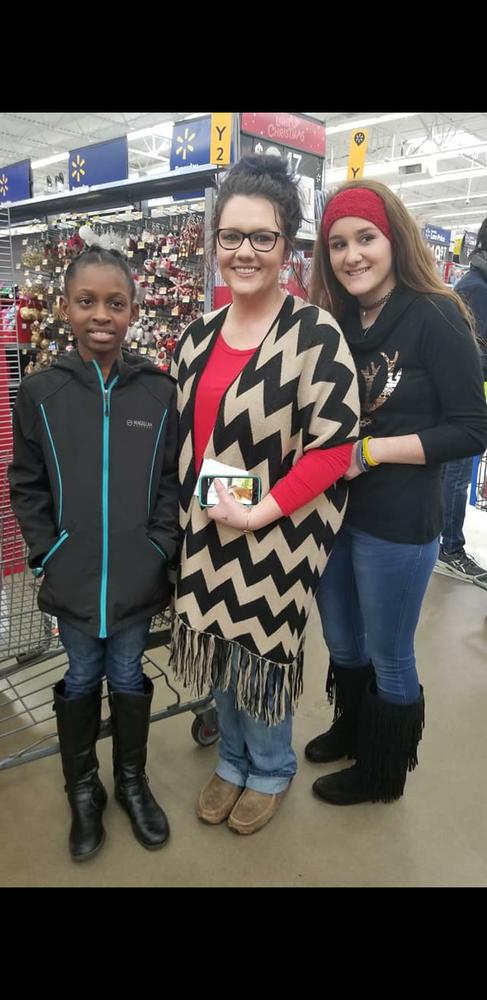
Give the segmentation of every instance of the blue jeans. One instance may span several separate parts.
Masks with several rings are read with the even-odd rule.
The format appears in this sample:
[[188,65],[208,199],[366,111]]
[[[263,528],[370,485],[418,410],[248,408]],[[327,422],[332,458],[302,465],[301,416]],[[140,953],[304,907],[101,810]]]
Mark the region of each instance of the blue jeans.
[[414,638],[423,599],[438,553],[438,540],[421,545],[390,542],[346,525],[337,534],[330,558],[317,590],[316,599],[322,622],[324,638],[332,659],[338,665],[352,668],[367,664],[371,660],[375,669],[378,691],[385,701],[400,704],[410,704],[417,700],[420,693],[414,650]]
[[144,693],[143,676],[141,659],[144,651],[150,627],[150,618],[129,627],[105,639],[95,638],[58,619],[60,636],[69,660],[69,667],[65,675],[65,698],[79,698],[95,690],[105,675],[111,690],[130,694]]
[[442,549],[448,554],[461,550],[465,544],[463,529],[469,488],[472,476],[472,469],[473,459],[469,457],[445,463],[442,467],[441,477],[443,517],[442,544]]
[[234,657],[231,682],[228,690],[212,689],[217,710],[220,737],[219,746],[219,759],[216,772],[223,780],[264,793],[273,794],[285,791],[297,770],[296,756],[291,745],[292,735],[292,717],[287,705],[285,720],[275,725],[268,726],[262,721],[253,719],[246,711],[235,707],[236,666]]

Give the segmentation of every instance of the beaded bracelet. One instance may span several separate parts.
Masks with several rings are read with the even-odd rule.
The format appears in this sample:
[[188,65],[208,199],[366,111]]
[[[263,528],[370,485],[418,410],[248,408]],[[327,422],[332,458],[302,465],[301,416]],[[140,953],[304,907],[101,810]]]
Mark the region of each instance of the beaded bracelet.
[[369,467],[365,459],[363,452],[362,441],[359,441],[359,445],[356,450],[356,462],[362,472],[369,472]]

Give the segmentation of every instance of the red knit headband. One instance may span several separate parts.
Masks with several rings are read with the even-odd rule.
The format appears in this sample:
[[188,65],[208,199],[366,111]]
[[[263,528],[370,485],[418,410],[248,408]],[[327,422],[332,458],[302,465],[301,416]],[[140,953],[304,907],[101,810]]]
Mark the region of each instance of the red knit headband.
[[392,244],[393,238],[389,221],[383,201],[376,193],[369,189],[360,187],[346,189],[339,192],[329,201],[325,209],[322,221],[322,230],[325,240],[328,241],[330,229],[334,222],[343,217],[356,217],[363,218],[377,226]]

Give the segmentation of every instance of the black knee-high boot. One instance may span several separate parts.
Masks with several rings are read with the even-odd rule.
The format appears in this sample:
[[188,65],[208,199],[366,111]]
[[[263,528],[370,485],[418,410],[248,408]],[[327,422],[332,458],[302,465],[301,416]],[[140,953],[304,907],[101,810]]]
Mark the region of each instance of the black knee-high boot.
[[305,748],[305,757],[313,763],[326,763],[336,761],[346,756],[350,758],[356,757],[357,753],[360,708],[366,685],[375,675],[371,664],[358,667],[346,667],[336,664],[331,658],[326,684],[326,691],[331,704],[335,695],[335,709],[333,723],[329,730],[310,741]]
[[392,802],[403,794],[407,773],[417,766],[417,749],[424,726],[424,697],[422,687],[419,699],[415,703],[407,705],[394,704],[384,701],[378,696],[375,681],[367,686],[363,699],[360,720],[358,754],[357,763],[351,768],[319,778],[313,785],[313,791],[320,798],[330,803],[342,805],[373,801]]
[[113,732],[113,758],[116,799],[129,815],[134,835],[140,844],[149,849],[157,849],[165,844],[169,836],[169,827],[167,818],[150,791],[145,770],[150,719],[150,709],[153,693],[153,683],[144,675],[144,693],[128,694],[109,690],[109,699],[111,711]]
[[72,814],[72,823],[69,841],[70,852],[73,860],[82,861],[92,857],[102,846],[105,836],[102,820],[102,813],[107,801],[107,794],[98,776],[98,760],[96,754],[96,742],[100,726],[101,714],[101,685],[93,693],[77,698],[64,698],[65,682],[60,680],[54,687],[54,701],[65,785]]

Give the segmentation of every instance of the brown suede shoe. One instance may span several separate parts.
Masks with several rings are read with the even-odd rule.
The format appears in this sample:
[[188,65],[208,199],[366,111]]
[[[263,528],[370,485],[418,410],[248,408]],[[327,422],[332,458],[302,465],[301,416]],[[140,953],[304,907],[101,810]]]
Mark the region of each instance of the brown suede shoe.
[[255,833],[266,825],[277,811],[283,798],[286,793],[287,789],[280,793],[274,794],[261,793],[246,787],[244,792],[239,798],[228,819],[228,827],[242,835],[249,835]]
[[238,799],[244,790],[243,786],[239,786],[224,780],[215,773],[204,786],[200,794],[196,810],[198,817],[208,824],[220,824],[228,817]]

